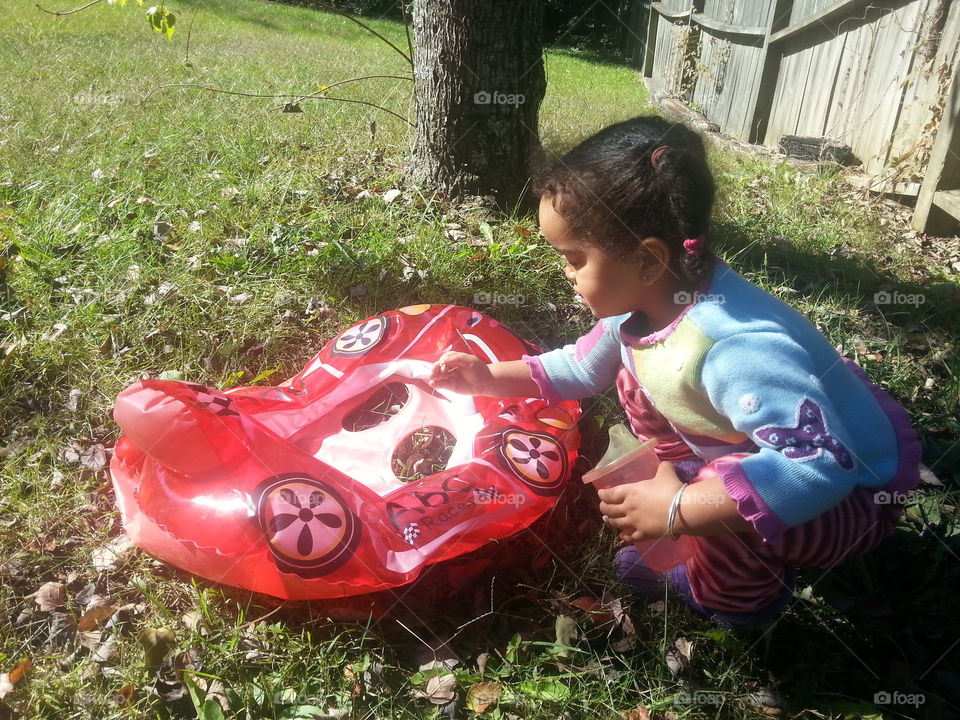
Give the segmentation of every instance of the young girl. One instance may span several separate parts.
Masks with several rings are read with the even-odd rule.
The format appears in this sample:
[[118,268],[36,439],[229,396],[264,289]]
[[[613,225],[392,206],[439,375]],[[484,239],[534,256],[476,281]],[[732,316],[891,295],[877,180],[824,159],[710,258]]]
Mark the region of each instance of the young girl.
[[[689,128],[654,117],[642,117],[612,125],[581,143],[554,166],[540,183],[539,223],[546,240],[566,260],[565,275],[599,322],[573,345],[517,361],[487,364],[472,355],[449,352],[434,366],[431,381],[437,387],[494,397],[541,396],[553,402],[593,396],[615,383],[633,429],[641,440],[656,436],[661,463],[654,478],[599,491],[600,511],[627,543],[683,534],[696,537],[694,556],[668,574],[669,582],[696,611],[725,623],[756,623],[780,612],[792,594],[795,567],[830,567],[871,550],[890,532],[902,508],[903,494],[917,483],[920,448],[906,412],[833,347],[804,317],[712,257],[706,233],[715,190],[701,139]],[[646,568],[631,544],[617,552],[618,575],[642,593],[661,587],[665,579]]]

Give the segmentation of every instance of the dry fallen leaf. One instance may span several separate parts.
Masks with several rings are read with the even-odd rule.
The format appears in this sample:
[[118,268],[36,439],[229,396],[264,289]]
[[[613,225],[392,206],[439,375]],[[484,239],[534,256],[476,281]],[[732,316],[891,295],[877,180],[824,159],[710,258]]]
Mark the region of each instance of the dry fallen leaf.
[[4,673],[0,674],[0,699],[5,697],[14,690],[14,686],[23,679],[28,672],[32,669],[32,663],[29,659],[25,659],[16,666],[8,673]]
[[483,652],[478,655],[476,659],[477,669],[478,673],[482,676],[485,670],[490,654],[487,652]]
[[170,234],[173,228],[173,227],[169,222],[162,220],[157,220],[154,224],[154,238],[159,241],[164,241]]
[[666,663],[669,671],[674,676],[682,674],[689,665],[692,655],[694,643],[685,637],[677,638],[675,645],[667,649],[666,658]]
[[65,462],[78,465],[83,468],[91,470],[96,472],[104,468],[107,462],[105,445],[97,443],[93,444],[88,448],[78,441],[74,441],[61,451],[61,456]]
[[162,627],[157,629],[147,628],[142,630],[138,636],[145,653],[145,663],[148,668],[158,668],[177,643],[175,637],[170,629]]
[[66,604],[66,593],[64,585],[58,582],[47,582],[42,585],[32,596],[39,608],[43,612],[49,612]]
[[471,687],[467,694],[467,705],[469,709],[479,714],[484,713],[488,708],[499,700],[502,694],[502,687],[500,683],[492,682],[480,682]]
[[114,703],[121,708],[126,708],[133,704],[136,698],[136,691],[133,685],[128,684],[119,689],[114,695]]
[[77,411],[80,399],[83,395],[82,391],[78,389],[70,389],[66,406],[69,411],[73,412]]
[[638,706],[638,707],[622,715],[622,720],[650,720],[651,716],[648,708],[644,706]]
[[591,596],[582,596],[570,601],[570,604],[588,612],[592,612],[600,610],[602,607],[600,600]]
[[[117,635],[113,633],[107,636],[101,643],[93,648],[91,654],[91,661],[102,665],[111,663],[116,657],[118,653],[117,640]],[[87,633],[88,636],[93,633]]]
[[421,696],[429,700],[432,704],[439,705],[444,705],[452,701],[455,696],[456,676],[450,673],[432,676],[427,682],[425,689]]
[[80,618],[77,624],[77,628],[79,632],[89,632],[100,628],[114,613],[114,606],[109,605],[98,605],[86,611]]
[[204,702],[210,700],[218,702],[224,712],[230,712],[230,702],[226,692],[226,687],[222,681],[216,678],[207,678],[200,674],[192,676],[192,680],[203,692]]
[[175,676],[178,682],[183,682],[183,677],[185,673],[192,674],[196,669],[197,650],[193,649],[188,650],[177,654],[172,658],[172,664]]
[[620,637],[611,641],[610,648],[616,652],[627,652],[633,649],[636,645],[636,630],[632,621],[628,615],[624,614],[615,628],[619,631]]
[[570,652],[569,648],[578,635],[577,625],[575,620],[571,617],[566,615],[558,615],[555,620],[556,643],[557,647],[550,649],[557,658],[566,660],[570,658]]
[[9,680],[11,684],[15,685],[23,679],[32,669],[32,662],[29,658],[22,661],[9,672]]
[[124,534],[117,537],[105,546],[94,550],[92,554],[92,564],[95,570],[103,572],[114,570],[122,564],[128,555],[135,547],[133,543],[127,535]]
[[362,687],[355,672],[349,666],[344,669],[344,674],[347,679],[352,682],[353,686],[351,692],[351,697],[355,698],[360,696],[363,691]]
[[59,612],[55,611],[50,613],[48,631],[48,642],[53,645],[58,646],[66,645],[74,640],[76,635],[76,625],[72,616],[64,612]]
[[43,338],[47,340],[55,340],[68,329],[68,325],[61,323],[55,323],[49,332],[44,333]]

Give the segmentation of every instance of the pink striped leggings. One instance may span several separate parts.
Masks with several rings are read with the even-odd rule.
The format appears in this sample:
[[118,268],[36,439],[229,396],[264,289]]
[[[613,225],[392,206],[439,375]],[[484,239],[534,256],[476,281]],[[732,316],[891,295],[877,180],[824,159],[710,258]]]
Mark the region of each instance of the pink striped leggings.
[[[875,488],[858,487],[840,504],[804,524],[790,528],[775,542],[766,542],[755,532],[730,533],[697,538],[697,551],[685,564],[686,577],[694,600],[706,609],[737,613],[750,613],[766,607],[792,588],[794,568],[828,568],[864,554],[875,548],[892,530],[902,511],[901,505],[875,503]],[[674,463],[682,480],[696,482],[694,476],[703,463],[674,431],[666,419],[650,405],[631,373],[623,368],[617,381],[619,395],[634,431],[640,439],[659,438],[657,450],[660,459]]]

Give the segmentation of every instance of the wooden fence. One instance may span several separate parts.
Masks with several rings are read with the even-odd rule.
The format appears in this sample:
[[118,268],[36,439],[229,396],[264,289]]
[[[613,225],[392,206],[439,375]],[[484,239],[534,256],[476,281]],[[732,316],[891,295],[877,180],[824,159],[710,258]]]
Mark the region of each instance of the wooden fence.
[[960,151],[957,128],[960,96],[954,71],[960,58],[960,1],[948,0],[663,0],[652,2],[646,29],[636,28],[636,34],[646,37],[642,68],[650,86],[685,100],[731,137],[776,148],[784,136],[814,137],[850,146],[861,165],[853,181],[876,190],[918,197],[914,225],[929,232],[954,232],[960,213]]

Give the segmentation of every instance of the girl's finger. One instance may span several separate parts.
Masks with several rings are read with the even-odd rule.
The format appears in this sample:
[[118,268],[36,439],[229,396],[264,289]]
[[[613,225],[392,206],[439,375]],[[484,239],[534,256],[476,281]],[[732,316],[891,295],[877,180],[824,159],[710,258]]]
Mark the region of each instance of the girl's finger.
[[600,511],[604,516],[617,518],[625,516],[627,514],[624,506],[606,503],[601,502],[599,506]]
[[633,530],[632,527],[629,523],[625,518],[618,518],[608,517],[607,524],[609,526],[622,531],[629,529]]
[[625,493],[620,487],[612,487],[598,490],[598,496],[601,501],[610,504],[621,504],[625,497]]

